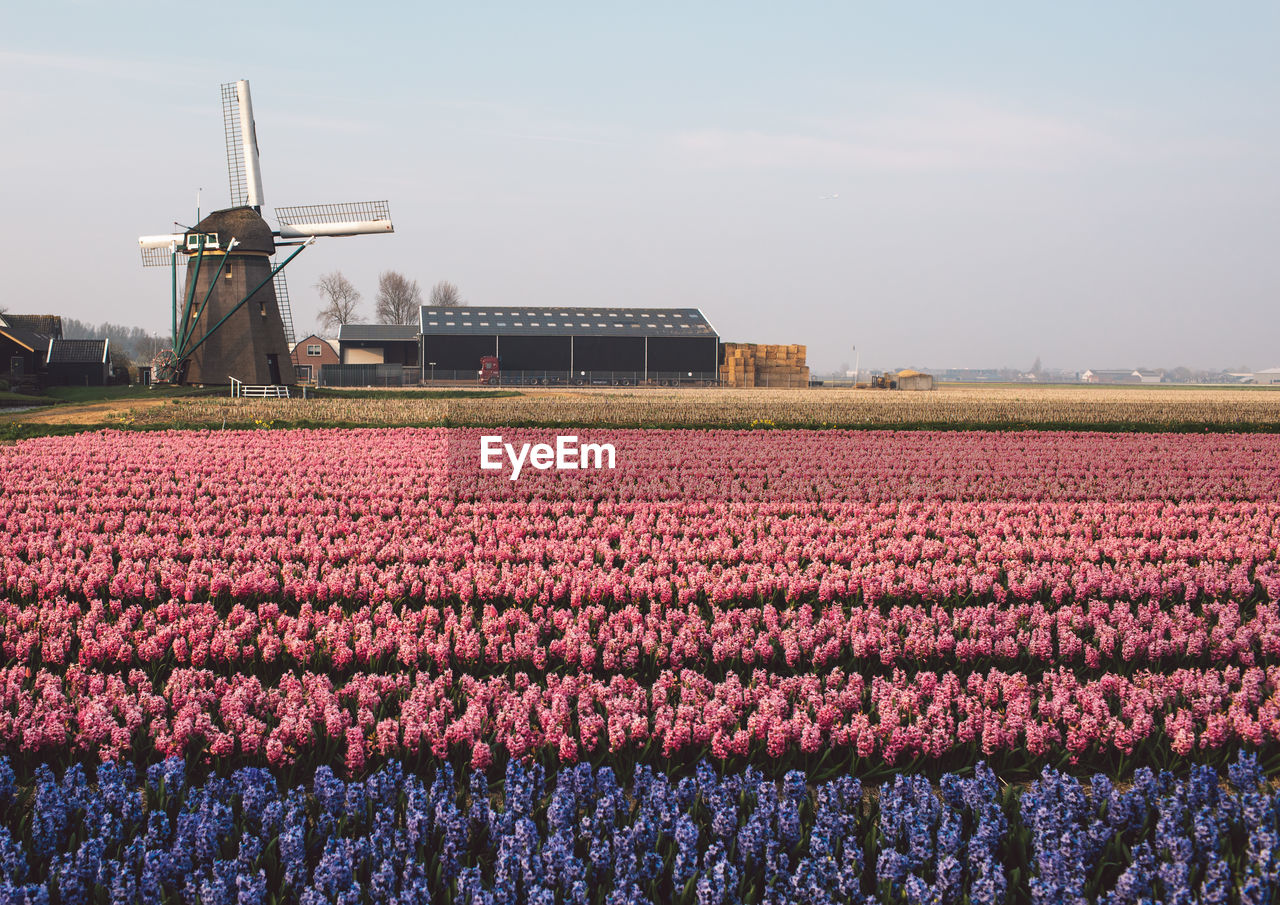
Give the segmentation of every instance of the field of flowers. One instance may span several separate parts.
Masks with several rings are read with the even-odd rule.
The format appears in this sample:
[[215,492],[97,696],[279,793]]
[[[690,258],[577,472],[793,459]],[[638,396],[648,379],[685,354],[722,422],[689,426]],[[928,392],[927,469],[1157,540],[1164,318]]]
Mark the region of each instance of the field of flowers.
[[[579,431],[580,437],[617,446],[614,471],[481,471],[479,429],[430,429],[101,433],[23,441],[0,456],[0,901],[371,902],[845,902],[1276,901],[1280,884],[1280,672],[1280,435],[1146,434],[883,431]],[[504,430],[508,442],[545,441],[545,430]]]

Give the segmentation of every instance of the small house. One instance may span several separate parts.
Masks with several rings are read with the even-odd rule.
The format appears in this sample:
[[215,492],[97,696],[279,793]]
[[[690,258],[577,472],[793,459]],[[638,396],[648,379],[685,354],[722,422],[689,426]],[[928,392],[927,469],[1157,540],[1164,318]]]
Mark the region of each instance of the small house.
[[314,383],[319,381],[323,367],[341,364],[341,360],[339,342],[335,339],[328,339],[312,334],[291,346],[291,355],[297,379],[300,383]]

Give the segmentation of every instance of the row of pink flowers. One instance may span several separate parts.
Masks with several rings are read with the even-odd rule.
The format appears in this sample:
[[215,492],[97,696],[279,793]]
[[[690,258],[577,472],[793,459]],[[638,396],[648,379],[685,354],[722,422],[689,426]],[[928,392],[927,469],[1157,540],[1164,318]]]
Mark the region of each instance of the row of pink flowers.
[[1265,603],[1246,616],[1237,602],[1176,603],[1165,610],[1158,602],[983,603],[960,605],[897,605],[887,608],[838,605],[779,607],[769,604],[726,609],[654,604],[508,607],[365,605],[350,611],[336,604],[319,608],[304,603],[289,613],[273,602],[232,606],[224,616],[213,603],[166,601],[151,607],[118,601],[84,603],[60,598],[31,605],[0,600],[0,650],[5,660],[56,668],[66,664],[121,671],[137,666],[236,668],[278,663],[290,668],[376,671],[421,668],[627,671],[638,667],[703,668],[710,664],[752,668],[820,669],[839,664],[903,666],[940,661],[958,665],[987,659],[1101,667],[1127,663],[1184,663],[1188,659],[1251,666],[1280,656],[1280,610]]
[[[341,497],[359,505],[361,497],[477,496],[546,496],[548,488],[586,488],[595,499],[885,502],[978,499],[1039,502],[1095,500],[1187,500],[1270,501],[1280,496],[1280,476],[1274,468],[1280,437],[1263,434],[1124,434],[1079,432],[885,431],[574,431],[582,442],[609,442],[617,448],[615,470],[560,472],[525,468],[520,481],[510,482],[507,473],[480,470],[480,436],[500,432],[509,443],[546,442],[566,431],[445,429],[348,431],[98,433],[28,441],[0,453],[0,471],[21,481],[34,494],[62,497],[70,485],[85,491],[70,507],[101,515],[109,528],[125,510],[100,503],[121,495],[160,507],[175,499],[174,490],[199,509],[221,496],[228,483],[277,491],[243,501],[246,509],[264,519],[279,515],[279,490],[306,484],[323,499],[342,487]],[[479,487],[474,493],[447,493]]]
[[[454,601],[534,604],[657,601],[682,606],[703,598],[722,606],[737,602],[979,598],[1009,601],[1280,599],[1280,438],[1269,436],[721,432],[603,433],[593,438],[618,445],[619,472],[531,472],[516,482],[478,468],[478,431],[86,434],[28,442],[0,451],[0,589],[21,599],[92,598],[313,602]],[[516,431],[512,443],[546,436]]]
[[816,675],[784,676],[757,670],[747,681],[734,674],[718,682],[692,670],[662,671],[649,688],[626,676],[548,675],[542,683],[522,674],[484,678],[443,674],[355,675],[338,686],[324,673],[285,674],[274,686],[248,675],[218,676],[207,670],[179,669],[157,684],[139,669],[123,675],[71,667],[61,674],[21,667],[0,668],[0,744],[7,750],[47,756],[73,750],[113,759],[145,744],[161,755],[212,755],[285,764],[337,744],[349,770],[360,771],[371,754],[406,757],[461,754],[482,768],[499,748],[517,757],[545,756],[569,763],[596,753],[648,750],[671,756],[813,753],[823,750],[892,762],[911,756],[939,757],[960,746],[975,744],[986,756],[1023,747],[1034,756],[1110,749],[1130,753],[1147,744],[1167,745],[1180,755],[1239,741],[1255,746],[1280,741],[1280,667],[1185,669],[1081,679],[1068,669],[1049,670],[1036,680],[1018,672],[892,674],[870,680],[835,669]]

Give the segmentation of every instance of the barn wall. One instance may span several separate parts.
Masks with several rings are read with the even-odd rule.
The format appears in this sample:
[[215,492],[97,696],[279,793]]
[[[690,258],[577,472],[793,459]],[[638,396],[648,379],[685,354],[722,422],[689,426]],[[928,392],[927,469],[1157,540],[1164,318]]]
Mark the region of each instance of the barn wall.
[[650,372],[715,373],[719,356],[717,339],[713,337],[650,337],[648,341],[648,368]]
[[543,336],[512,335],[499,337],[498,345],[501,369],[508,371],[566,371],[570,370],[571,340],[566,336]]
[[48,366],[46,383],[51,386],[105,386],[108,382],[108,365],[104,363],[56,362]]
[[574,371],[616,371],[641,372],[644,368],[644,337],[590,336],[574,337]]
[[[423,363],[435,361],[437,371],[478,371],[481,357],[495,355],[495,341],[503,372],[531,371],[578,372],[584,371],[644,373],[646,366],[646,341],[644,336],[595,336],[537,335],[477,335],[425,334]],[[719,341],[714,337],[648,337],[648,372],[715,373]]]
[[493,335],[482,336],[464,335],[428,335],[424,336],[424,366],[429,367],[426,362],[436,361],[436,371],[479,371],[481,357],[494,355],[495,339]]

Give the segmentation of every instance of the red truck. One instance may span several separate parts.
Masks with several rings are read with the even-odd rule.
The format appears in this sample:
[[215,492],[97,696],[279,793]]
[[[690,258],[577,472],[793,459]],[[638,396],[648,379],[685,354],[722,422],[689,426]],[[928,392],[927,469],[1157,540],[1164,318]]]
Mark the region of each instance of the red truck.
[[478,373],[480,384],[491,384],[499,382],[501,376],[499,359],[495,356],[483,356],[480,362],[480,369]]

